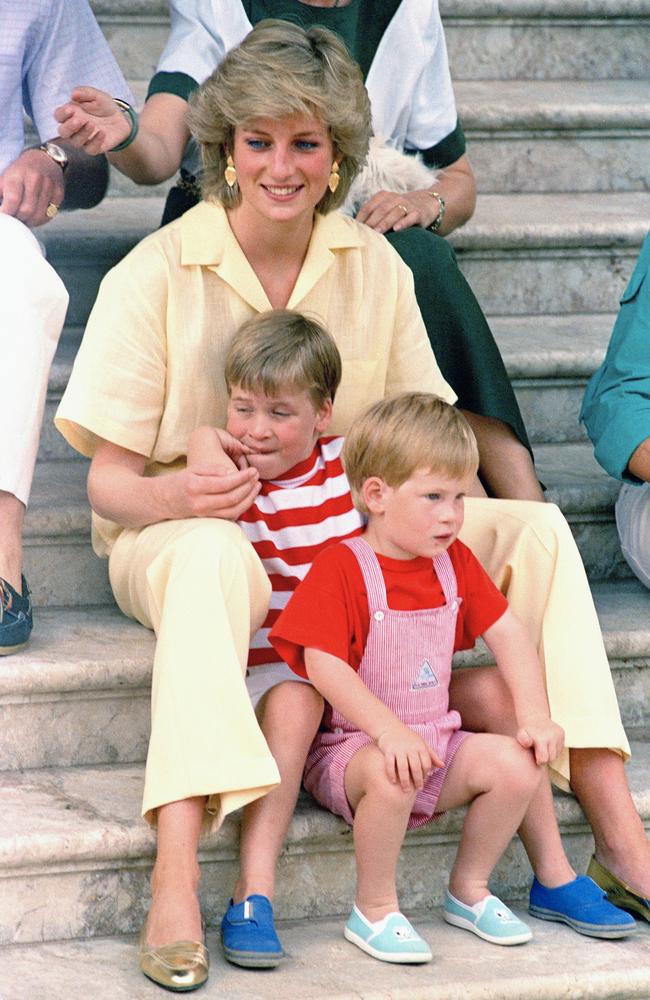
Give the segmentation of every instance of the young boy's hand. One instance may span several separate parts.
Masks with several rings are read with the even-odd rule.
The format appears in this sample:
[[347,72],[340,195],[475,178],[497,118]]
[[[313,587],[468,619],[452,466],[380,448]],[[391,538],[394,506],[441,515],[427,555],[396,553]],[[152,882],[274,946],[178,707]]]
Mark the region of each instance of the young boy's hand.
[[525,720],[517,732],[516,738],[520,745],[527,749],[533,749],[536,763],[540,765],[548,764],[559,756],[564,746],[564,730],[549,717],[542,717],[538,718]]
[[380,735],[375,742],[384,755],[387,776],[392,783],[399,782],[405,792],[414,788],[418,790],[422,788],[426,777],[433,767],[442,767],[444,762],[432,751],[421,737],[407,726],[397,721]]

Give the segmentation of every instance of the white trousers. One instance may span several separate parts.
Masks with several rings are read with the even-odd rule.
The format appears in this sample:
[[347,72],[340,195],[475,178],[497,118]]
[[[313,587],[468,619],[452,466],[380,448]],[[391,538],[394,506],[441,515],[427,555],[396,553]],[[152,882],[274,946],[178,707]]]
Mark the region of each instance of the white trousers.
[[0,490],[11,493],[26,505],[29,496],[37,452],[47,388],[48,375],[67,310],[68,294],[61,280],[45,259],[41,245],[29,229],[16,219],[0,213]]
[[616,521],[621,547],[624,556],[636,576],[646,587],[650,589],[650,483],[635,485],[624,483],[619,494],[615,509]]

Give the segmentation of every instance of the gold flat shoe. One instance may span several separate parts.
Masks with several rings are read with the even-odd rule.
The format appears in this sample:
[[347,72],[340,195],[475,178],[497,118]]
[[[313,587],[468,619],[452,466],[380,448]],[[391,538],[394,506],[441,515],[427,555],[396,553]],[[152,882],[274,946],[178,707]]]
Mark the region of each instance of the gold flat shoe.
[[592,857],[587,870],[587,875],[593,879],[607,894],[608,900],[614,905],[650,922],[650,901],[637,893],[627,884]]
[[192,941],[179,941],[163,946],[153,947],[146,944],[146,920],[140,936],[138,948],[138,957],[140,968],[144,975],[157,984],[171,991],[184,992],[196,989],[207,981],[209,969],[209,955],[204,943]]

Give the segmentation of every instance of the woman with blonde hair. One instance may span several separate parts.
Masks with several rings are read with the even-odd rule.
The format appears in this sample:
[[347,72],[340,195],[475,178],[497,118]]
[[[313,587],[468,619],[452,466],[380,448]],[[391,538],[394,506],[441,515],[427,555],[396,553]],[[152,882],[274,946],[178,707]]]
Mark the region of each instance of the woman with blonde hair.
[[[310,313],[332,332],[342,357],[343,376],[333,408],[332,433],[342,434],[362,410],[383,396],[409,389],[435,392],[453,403],[454,394],[440,375],[415,299],[411,272],[380,234],[332,210],[339,204],[368,146],[371,113],[361,77],[341,42],[327,30],[267,20],[230,52],[196,97],[192,113],[205,164],[207,198],[170,225],[146,238],[104,279],[55,422],[72,446],[92,458],[89,482],[95,551],[109,557],[109,577],[120,609],[157,633],[152,692],[152,722],[142,812],[157,828],[157,855],[152,877],[152,904],[140,943],[140,967],[157,982],[177,991],[199,986],[209,975],[199,907],[197,849],[203,825],[216,829],[227,814],[263,796],[278,784],[278,769],[257,724],[243,680],[250,637],[266,614],[270,581],[236,522],[261,488],[254,467],[228,473],[186,468],[187,441],[198,426],[224,427],[227,396],[222,377],[227,341],[247,318],[276,307]],[[576,689],[586,673],[590,681],[580,696],[580,741],[589,727],[601,746],[611,746],[626,791],[621,756],[628,753],[587,583],[567,524],[553,505],[484,500],[468,502],[466,527],[477,536],[471,543],[545,652],[550,705],[571,743]],[[303,702],[290,722],[315,733],[320,719],[308,685],[299,685]],[[261,843],[255,861],[271,880],[275,857]],[[469,680],[459,688],[458,708],[463,713],[477,687]],[[491,685],[488,673],[477,671],[482,698]],[[555,763],[568,784],[568,758]],[[579,650],[571,639],[582,631]]]

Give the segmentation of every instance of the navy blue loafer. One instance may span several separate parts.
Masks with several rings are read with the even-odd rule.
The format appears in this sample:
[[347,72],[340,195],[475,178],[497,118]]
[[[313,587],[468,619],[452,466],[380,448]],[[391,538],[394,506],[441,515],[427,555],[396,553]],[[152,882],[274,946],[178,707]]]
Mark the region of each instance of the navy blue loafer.
[[605,893],[589,876],[579,875],[572,881],[555,888],[546,888],[535,878],[530,892],[529,911],[532,915],[541,919],[563,922],[569,925],[577,932],[588,936],[611,939],[623,937],[635,932],[636,926],[634,918],[609,902]]
[[24,576],[22,576],[22,594],[18,593],[7,581],[0,577],[0,656],[14,653],[25,647],[29,639],[33,625],[31,595]]
[[242,902],[235,904],[231,901],[221,923],[221,937],[225,957],[232,963],[247,968],[274,968],[279,964],[284,954],[280,941],[275,930],[272,905],[269,899],[263,895],[253,894]]

